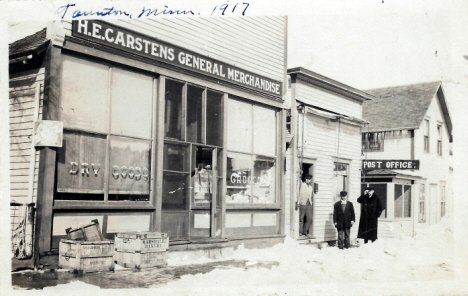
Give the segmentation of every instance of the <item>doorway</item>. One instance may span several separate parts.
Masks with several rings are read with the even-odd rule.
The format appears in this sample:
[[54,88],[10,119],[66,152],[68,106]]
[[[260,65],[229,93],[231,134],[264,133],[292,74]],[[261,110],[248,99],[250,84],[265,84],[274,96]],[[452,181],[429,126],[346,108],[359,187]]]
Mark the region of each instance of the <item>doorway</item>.
[[[305,182],[305,175],[307,174],[312,176],[311,185],[314,189],[314,164],[310,161],[304,161],[301,166],[302,175],[301,176],[301,186],[306,186],[304,182]],[[314,232],[315,210],[315,205],[314,192],[313,190],[312,199],[312,220],[309,227],[308,232],[310,237],[308,238],[315,238]],[[298,217],[297,223],[301,223],[300,222]],[[304,225],[307,221],[303,221]],[[304,217],[304,220],[306,220],[306,217]]]

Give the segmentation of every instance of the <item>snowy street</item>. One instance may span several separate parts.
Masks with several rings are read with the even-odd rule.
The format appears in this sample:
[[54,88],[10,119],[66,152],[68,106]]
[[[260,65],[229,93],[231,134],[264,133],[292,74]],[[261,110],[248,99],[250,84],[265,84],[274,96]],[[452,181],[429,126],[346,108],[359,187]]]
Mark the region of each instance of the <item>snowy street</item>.
[[[340,294],[340,289],[346,289],[346,294],[367,295],[406,295],[423,294],[427,295],[458,294],[456,286],[446,284],[454,279],[454,244],[451,218],[447,217],[439,223],[412,237],[402,237],[390,239],[379,238],[374,244],[363,244],[356,248],[341,250],[335,247],[328,247],[320,250],[310,245],[301,245],[289,238],[283,243],[268,249],[246,249],[241,246],[231,256],[217,260],[202,258],[191,260],[180,258],[169,260],[167,267],[136,272],[127,269],[117,268],[115,272],[74,275],[65,271],[24,272],[14,273],[12,277],[13,287],[17,289],[44,289],[50,292],[68,290],[99,289],[105,293],[117,288],[129,289],[136,288],[147,288],[141,293],[152,292],[171,293],[175,292],[189,295],[210,295],[221,294],[244,295],[282,293],[297,295],[305,294]],[[123,292],[131,290],[119,290]]]

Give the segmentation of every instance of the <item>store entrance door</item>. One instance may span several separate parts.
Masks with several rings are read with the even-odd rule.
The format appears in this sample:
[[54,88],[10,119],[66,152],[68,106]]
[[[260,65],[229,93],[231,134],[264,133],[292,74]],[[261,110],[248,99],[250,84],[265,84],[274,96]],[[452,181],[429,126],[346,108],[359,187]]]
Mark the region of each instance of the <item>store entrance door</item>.
[[207,239],[221,235],[221,216],[220,203],[216,198],[217,189],[221,183],[218,163],[218,159],[221,159],[221,149],[203,145],[189,144],[184,148],[167,151],[166,155],[179,154],[179,158],[186,160],[187,165],[180,165],[180,171],[164,172],[164,177],[161,218],[163,232],[168,232],[170,237],[171,241],[194,241]]

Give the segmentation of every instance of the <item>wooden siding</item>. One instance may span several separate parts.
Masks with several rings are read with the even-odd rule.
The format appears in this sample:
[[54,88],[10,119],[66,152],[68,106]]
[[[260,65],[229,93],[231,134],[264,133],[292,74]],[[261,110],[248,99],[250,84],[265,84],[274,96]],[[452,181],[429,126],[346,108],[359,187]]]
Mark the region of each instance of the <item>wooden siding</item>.
[[[304,157],[318,159],[315,161],[314,176],[314,182],[319,184],[319,191],[315,196],[315,216],[314,221],[315,225],[314,229],[317,240],[322,241],[336,240],[336,231],[333,224],[333,205],[335,201],[333,194],[332,178],[337,154],[341,162],[349,163],[349,190],[348,195],[349,199],[354,205],[356,217],[356,225],[352,228],[351,237],[354,238],[357,236],[357,230],[360,211],[360,207],[356,200],[360,193],[360,170],[361,140],[359,127],[346,124],[328,121],[325,118],[310,114],[308,114],[305,119]],[[338,149],[338,133],[339,135],[339,152]]]
[[[167,18],[134,20],[130,21],[125,19],[119,20],[105,20],[111,23],[176,45],[261,75],[280,81],[284,81],[285,65],[285,42],[286,18],[279,16],[264,16],[262,17],[225,18]],[[71,35],[71,22],[63,22],[66,35]]]
[[334,94],[332,92],[308,85],[300,81],[296,84],[296,100],[331,111],[342,114],[359,118],[363,117],[362,116],[362,107],[360,103],[354,100],[345,97],[340,95]]
[[[15,202],[24,203],[30,202],[28,198],[31,158],[31,149],[34,119],[42,118],[44,72],[44,68],[38,69],[10,76],[9,99],[9,121],[10,143],[10,199]],[[39,151],[36,151],[34,176],[33,179],[33,202],[37,197],[38,174],[39,162]],[[38,118],[34,118],[35,99],[38,84],[41,84],[39,102]]]

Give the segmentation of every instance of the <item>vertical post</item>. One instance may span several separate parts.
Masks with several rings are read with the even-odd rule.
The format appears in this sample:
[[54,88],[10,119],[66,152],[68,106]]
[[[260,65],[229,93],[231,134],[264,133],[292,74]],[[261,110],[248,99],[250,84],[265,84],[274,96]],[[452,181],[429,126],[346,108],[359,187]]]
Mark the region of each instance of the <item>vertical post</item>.
[[227,172],[227,131],[228,109],[228,94],[224,94],[222,100],[222,112],[221,116],[223,132],[222,133],[222,145],[223,149],[222,164],[223,171],[221,172],[223,180],[222,183],[222,195],[220,199],[221,205],[221,235],[223,238],[226,237],[225,225],[226,215],[226,199],[225,195],[227,190],[226,186]]
[[157,113],[156,118],[157,132],[154,136],[156,140],[156,173],[155,178],[153,182],[153,188],[155,188],[155,197],[153,200],[153,204],[156,208],[156,210],[153,219],[153,226],[155,231],[161,231],[161,222],[162,200],[163,169],[164,140],[164,134],[165,129],[164,125],[165,111],[165,76],[160,75],[158,79],[157,84]]
[[290,145],[289,149],[291,150],[290,173],[290,195],[289,193],[290,201],[290,236],[295,239],[299,238],[298,237],[298,223],[296,223],[299,215],[296,215],[295,202],[296,196],[297,174],[296,170],[298,169],[296,165],[298,158],[297,149],[298,133],[297,128],[298,120],[296,98],[296,81],[295,77],[291,77],[291,136],[292,136]]
[[[158,129],[158,118],[157,114],[158,110],[158,79],[154,77],[153,81],[152,102],[153,106],[152,119],[152,132],[151,136],[152,140],[151,145],[151,169],[150,192],[150,200],[153,205],[156,209],[156,183],[155,181],[157,172],[156,167],[158,161],[157,154],[157,143],[156,138],[158,134],[159,136]],[[150,231],[155,231],[156,226],[155,225],[155,221],[156,211],[151,212]]]
[[277,129],[278,133],[278,137],[280,142],[278,146],[278,150],[279,152],[277,156],[278,162],[278,172],[280,188],[279,192],[280,200],[280,234],[284,236],[286,232],[285,227],[285,195],[285,165],[284,161],[286,156],[286,152],[285,148],[286,142],[285,132],[286,126],[286,110],[282,109],[282,110],[278,112],[280,119],[278,123],[277,122],[278,127]]
[[[39,266],[40,255],[51,250],[51,246],[53,205],[55,178],[56,148],[45,147],[40,150],[39,171],[37,197],[37,211],[35,233],[35,267]],[[44,96],[43,103],[43,119],[48,120],[60,120],[60,114],[61,76],[62,72],[61,48],[50,44],[46,52]]]

